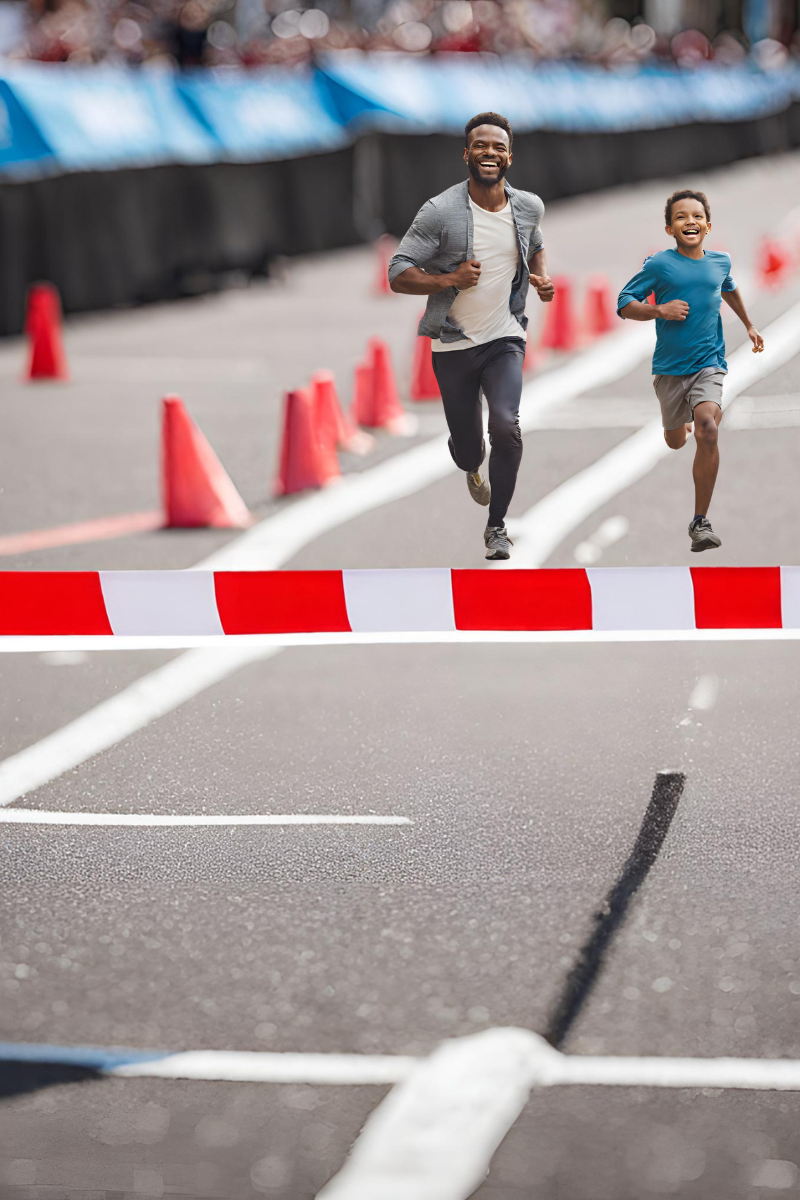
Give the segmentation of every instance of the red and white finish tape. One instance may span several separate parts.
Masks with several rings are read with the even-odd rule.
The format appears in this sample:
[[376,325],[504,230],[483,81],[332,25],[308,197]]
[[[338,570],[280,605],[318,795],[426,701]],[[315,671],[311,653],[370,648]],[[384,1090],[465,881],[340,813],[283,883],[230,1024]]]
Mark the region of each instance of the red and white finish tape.
[[800,630],[800,567],[660,567],[510,570],[441,569],[238,572],[182,571],[57,572],[0,572],[0,637],[73,636],[202,637],[219,635],[358,634],[475,631],[669,631],[744,629]]

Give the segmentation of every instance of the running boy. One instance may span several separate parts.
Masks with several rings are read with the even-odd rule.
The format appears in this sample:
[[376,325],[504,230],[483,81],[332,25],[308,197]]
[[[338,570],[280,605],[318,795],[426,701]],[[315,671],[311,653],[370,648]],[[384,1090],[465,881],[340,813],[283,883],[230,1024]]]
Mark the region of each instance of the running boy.
[[[764,350],[763,339],[749,319],[740,292],[730,274],[731,260],[727,253],[703,250],[703,243],[712,226],[708,198],[699,191],[683,190],[675,192],[665,204],[666,233],[675,239],[676,246],[647,257],[641,269],[621,291],[616,311],[625,319],[656,320],[657,342],[652,364],[654,387],[661,406],[665,441],[671,449],[680,449],[686,442],[694,424],[696,450],[693,468],[695,491],[695,515],[688,528],[694,553],[722,545],[707,517],[719,466],[718,427],[722,414],[722,384],[727,368],[719,302],[724,299],[745,326],[755,354]],[[654,291],[655,305],[644,301]]]

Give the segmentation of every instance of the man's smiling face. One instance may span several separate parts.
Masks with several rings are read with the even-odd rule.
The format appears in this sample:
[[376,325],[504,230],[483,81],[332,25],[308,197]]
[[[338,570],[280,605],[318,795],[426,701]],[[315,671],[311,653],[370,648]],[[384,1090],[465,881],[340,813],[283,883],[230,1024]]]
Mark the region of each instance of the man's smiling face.
[[505,130],[497,126],[486,124],[477,127],[470,131],[468,144],[464,151],[464,159],[474,180],[484,186],[491,186],[502,180],[513,159],[509,144],[509,137]]
[[701,246],[711,227],[706,215],[703,204],[699,201],[692,199],[683,199],[675,202],[672,207],[671,222],[666,228],[667,233],[675,238],[678,245],[687,248],[696,248]]

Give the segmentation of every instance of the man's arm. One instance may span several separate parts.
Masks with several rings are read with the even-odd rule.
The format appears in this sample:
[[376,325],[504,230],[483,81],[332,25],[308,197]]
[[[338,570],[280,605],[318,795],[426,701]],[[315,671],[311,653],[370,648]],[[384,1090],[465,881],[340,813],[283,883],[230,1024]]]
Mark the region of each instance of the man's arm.
[[554,286],[549,276],[545,251],[543,247],[535,251],[528,261],[531,282],[535,288],[541,302],[551,302],[554,295]]
[[628,304],[619,309],[619,315],[625,319],[640,321],[659,319],[684,321],[689,311],[689,306],[687,302],[680,300],[673,300],[660,305],[655,305],[632,299]]
[[753,345],[753,353],[763,352],[764,346],[763,338],[753,325],[746,311],[743,299],[738,286],[735,290],[722,292],[722,297],[736,315],[744,325]]
[[415,295],[428,295],[454,287],[461,291],[475,286],[480,278],[481,264],[475,260],[469,260],[459,265],[455,271],[443,274],[430,274],[417,266],[408,266],[390,282],[391,290],[397,293]]

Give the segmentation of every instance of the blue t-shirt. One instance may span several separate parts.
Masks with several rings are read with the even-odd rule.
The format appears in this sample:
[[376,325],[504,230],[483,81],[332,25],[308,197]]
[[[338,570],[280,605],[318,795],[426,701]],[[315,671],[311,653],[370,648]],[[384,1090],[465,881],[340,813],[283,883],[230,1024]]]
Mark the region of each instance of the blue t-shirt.
[[684,321],[655,320],[657,341],[652,363],[653,373],[681,376],[691,375],[707,367],[716,367],[726,372],[725,347],[720,313],[721,293],[735,290],[736,285],[730,273],[731,259],[727,253],[706,250],[702,259],[692,259],[670,247],[647,258],[641,269],[623,289],[618,298],[617,312],[633,300],[644,301],[654,291],[657,305],[673,300],[684,300],[689,306],[689,313]]

